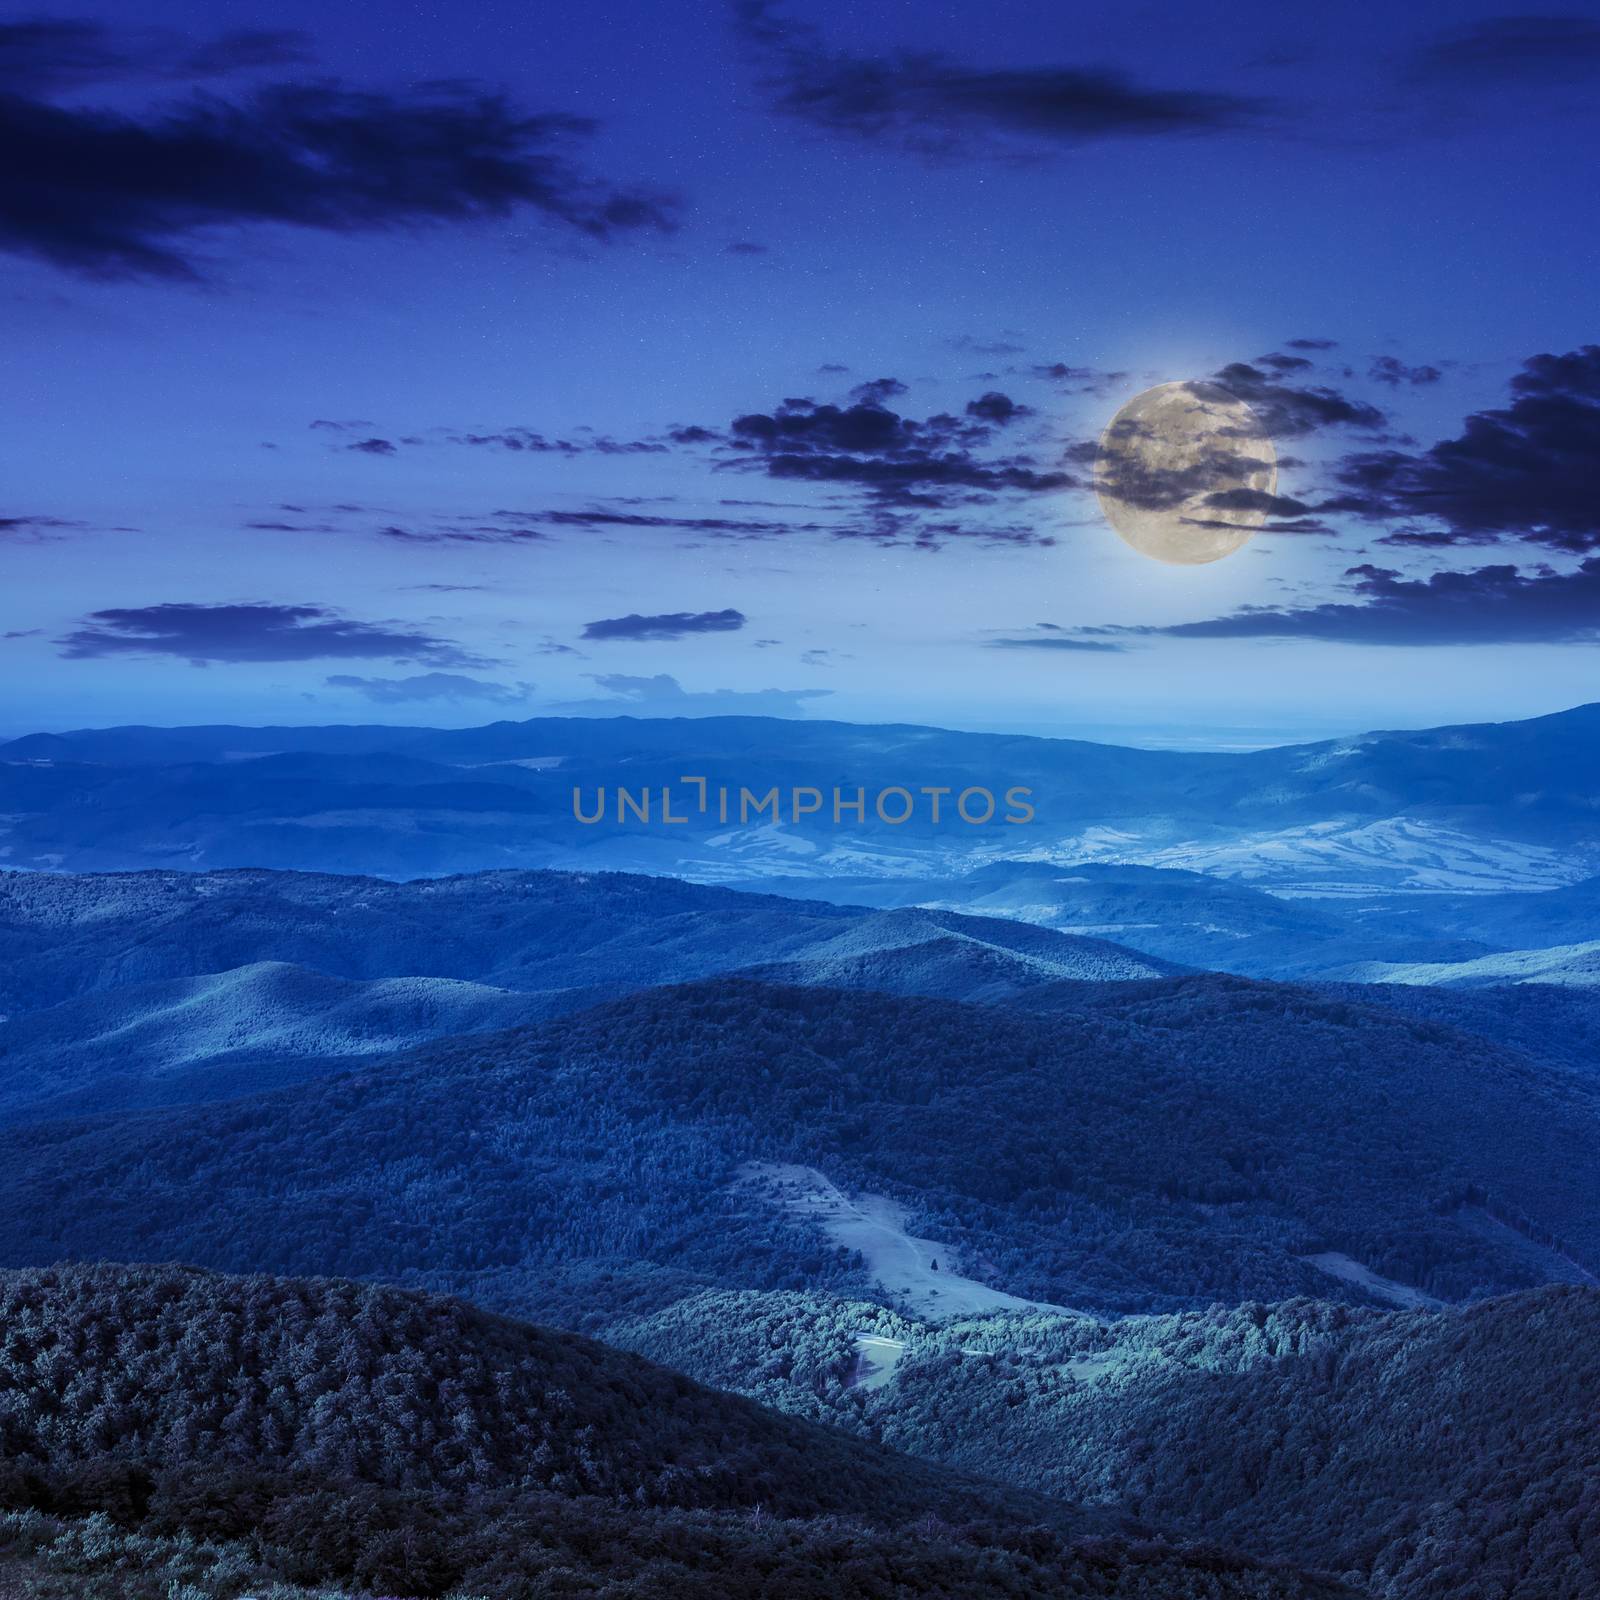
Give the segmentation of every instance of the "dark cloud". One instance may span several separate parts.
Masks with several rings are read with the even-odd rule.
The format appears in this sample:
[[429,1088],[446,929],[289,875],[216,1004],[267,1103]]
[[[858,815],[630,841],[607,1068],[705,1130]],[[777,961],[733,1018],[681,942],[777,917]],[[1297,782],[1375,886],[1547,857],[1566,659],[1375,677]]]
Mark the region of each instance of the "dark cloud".
[[1573,571],[1560,572],[1544,566],[1527,572],[1507,564],[1410,580],[1397,571],[1368,564],[1347,571],[1353,601],[1284,608],[1246,607],[1226,617],[1162,627],[1132,626],[1081,629],[1079,637],[1152,636],[1215,639],[1281,638],[1309,639],[1352,644],[1405,646],[1558,643],[1600,643],[1600,557],[1592,557]]
[[87,524],[77,521],[44,515],[16,515],[12,516],[0,516],[0,538],[19,538],[31,540],[47,540],[71,530],[83,529]]
[[446,432],[443,436],[447,442],[476,447],[491,447],[514,453],[575,455],[590,454],[610,455],[661,454],[670,447],[667,443],[657,440],[617,441],[607,435],[593,435],[578,439],[550,438],[530,428],[513,427],[489,432]]
[[707,516],[682,516],[594,508],[581,510],[548,510],[532,514],[534,518],[555,528],[660,530],[732,539],[756,539],[782,536],[798,532],[833,532],[827,524],[810,521],[801,522]]
[[761,256],[769,253],[769,247],[757,242],[745,240],[732,241],[724,247],[724,254],[739,256]]
[[1292,372],[1311,370],[1315,365],[1311,360],[1303,356],[1292,356],[1276,352],[1256,358],[1255,365],[1267,368],[1280,375]]
[[513,525],[462,523],[445,523],[422,528],[388,524],[375,529],[379,537],[405,544],[424,544],[513,545],[546,541],[550,536],[539,529]]
[[1131,374],[1120,370],[1103,370],[1090,367],[1081,367],[1061,362],[1037,364],[1025,370],[1029,376],[1039,379],[1068,384],[1080,393],[1102,393],[1127,381]]
[[1285,341],[1285,348],[1304,351],[1326,351],[1337,347],[1337,341],[1325,338],[1301,337]]
[[730,458],[723,465],[758,469],[771,478],[850,487],[864,492],[882,507],[944,506],[965,494],[1034,493],[1072,487],[1076,478],[1060,468],[1044,470],[1029,456],[1018,454],[993,456],[983,453],[999,428],[1027,411],[1000,393],[990,393],[969,405],[965,415],[940,414],[920,420],[902,415],[877,402],[860,400],[844,406],[797,398],[786,400],[769,413],[751,413],[735,418],[729,429],[730,443],[747,454]]
[[[1048,546],[1055,541],[1030,526],[958,521],[931,517],[922,509],[900,513],[887,506],[875,504],[865,516],[844,514],[832,521],[814,518],[766,519],[650,513],[600,508],[494,514],[503,517],[524,516],[554,529],[585,529],[595,531],[623,529],[677,533],[713,539],[752,541],[806,535],[819,535],[838,540],[859,540],[934,549],[951,540]],[[721,502],[729,506],[773,504],[733,500]]]
[[0,25],[0,91],[36,94],[80,88],[90,84],[141,79],[187,80],[212,78],[260,69],[302,65],[312,60],[307,35],[291,30],[236,29],[200,44],[155,27],[119,33],[92,19],[40,19]]
[[827,697],[832,691],[821,689],[785,690],[781,689],[688,691],[671,675],[640,676],[604,674],[591,677],[606,696],[552,706],[554,714],[583,716],[618,715],[675,717],[682,716],[749,715],[792,717],[803,715],[806,701]]
[[374,678],[342,674],[330,676],[325,681],[328,687],[351,690],[378,704],[399,704],[430,700],[483,701],[500,704],[519,704],[525,702],[535,686],[530,683],[506,684],[478,679],[455,673],[432,672],[396,679]]
[[[574,430],[579,437],[551,437],[529,427],[516,425],[492,430],[466,430],[438,427],[424,434],[402,435],[394,439],[378,436],[331,447],[383,455],[396,455],[402,447],[425,447],[443,444],[504,451],[513,454],[577,456],[592,455],[611,456],[666,453],[674,445],[714,441],[720,436],[703,428],[673,428],[661,439],[619,440],[584,427]],[[371,422],[338,422],[320,418],[309,425],[311,429],[343,434],[372,428]]]
[[1417,387],[1430,385],[1439,381],[1444,376],[1440,367],[1429,365],[1408,366],[1394,357],[1385,355],[1375,358],[1369,370],[1369,376],[1372,380],[1397,388],[1403,385]]
[[582,637],[587,640],[667,641],[694,635],[738,631],[744,627],[747,619],[741,612],[731,608],[713,612],[660,614],[648,616],[636,614],[590,622],[584,628]]
[[1354,504],[1374,519],[1415,524],[1389,535],[1391,542],[1446,545],[1517,539],[1580,555],[1600,546],[1600,345],[1590,345],[1562,355],[1542,354],[1531,358],[1511,381],[1509,404],[1467,416],[1460,434],[1419,452],[1388,450],[1355,454],[1342,461],[1338,473]]
[[367,623],[346,618],[317,605],[165,603],[142,607],[106,609],[89,614],[82,626],[57,641],[65,658],[84,659],[125,655],[177,657],[197,666],[214,662],[300,661],[333,658],[380,658],[446,666],[473,666],[482,664],[454,644],[405,625]]
[[1525,15],[1489,18],[1441,34],[1416,51],[1408,65],[1408,76],[1413,80],[1480,88],[1502,85],[1542,85],[1580,82],[1600,75],[1600,21],[1589,15]]
[[886,401],[908,393],[910,388],[903,381],[890,377],[883,377],[861,383],[851,390],[850,397],[860,403],[880,406]]
[[996,391],[990,391],[967,403],[964,414],[1001,427],[1033,414],[1031,408],[1016,402],[1006,395]]
[[1297,386],[1282,381],[1281,373],[1266,371],[1259,365],[1235,361],[1216,372],[1214,380],[1235,397],[1248,403],[1264,431],[1273,438],[1295,438],[1329,427],[1350,427],[1374,431],[1382,429],[1387,421],[1383,412],[1370,404],[1350,398],[1325,385]]
[[[34,93],[0,92],[0,249],[38,257],[92,277],[199,277],[198,239],[212,229],[267,223],[346,233],[504,217],[524,210],[593,238],[671,225],[670,207],[661,199],[594,180],[574,165],[568,150],[592,132],[592,123],[567,115],[527,115],[496,94],[465,84],[425,84],[405,93],[355,92],[328,85],[267,86],[234,101],[199,97],[135,114],[56,104],[40,97],[40,49],[34,48]],[[58,39],[56,82],[65,70],[65,43]]]
[[777,110],[834,133],[897,146],[925,155],[946,158],[993,156],[1068,147],[1108,138],[1153,138],[1213,134],[1259,123],[1266,108],[1262,101],[1217,91],[1146,88],[1110,68],[1074,65],[1045,65],[1023,68],[979,68],[932,52],[902,51],[879,57],[856,56],[830,48],[817,30],[784,17],[772,0],[736,0],[735,11],[746,39],[757,48],[765,69],[764,84]]

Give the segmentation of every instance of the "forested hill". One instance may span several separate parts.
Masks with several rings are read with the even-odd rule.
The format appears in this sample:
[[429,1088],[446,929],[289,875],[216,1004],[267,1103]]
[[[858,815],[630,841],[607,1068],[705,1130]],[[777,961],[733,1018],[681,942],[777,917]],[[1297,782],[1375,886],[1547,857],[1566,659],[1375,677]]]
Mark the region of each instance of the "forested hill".
[[1304,1300],[1110,1322],[1035,1311],[929,1326],[894,1317],[877,1326],[904,1346],[890,1381],[866,1392],[839,1377],[839,1350],[863,1324],[862,1309],[823,1296],[703,1294],[605,1328],[603,1335],[704,1378],[907,1449],[1076,1500],[1127,1506],[1158,1523],[1338,1572],[1375,1600],[1592,1600],[1600,1538],[1600,1435],[1592,1419],[1600,1382],[1600,1288],[1550,1287],[1440,1311],[1376,1312]]
[[510,871],[398,883],[372,878],[276,871],[152,872],[77,876],[0,872],[0,1013],[30,1012],[104,990],[280,961],[342,979],[445,978],[540,995],[569,990],[587,1002],[654,984],[678,982],[766,963],[784,963],[789,981],[818,981],[850,961],[877,957],[880,986],[926,993],[913,952],[930,944],[945,952],[935,992],[962,993],[961,963],[948,959],[951,944],[966,947],[968,980],[1000,993],[1046,979],[1150,977],[1182,969],[1101,940],[1068,935],[1006,919],[909,910],[883,911],[741,892],[634,874]]
[[523,1273],[532,1284],[586,1261],[655,1262],[725,1285],[771,1288],[837,1283],[870,1295],[874,1280],[811,1225],[777,1216],[731,1185],[746,1160],[809,1163],[854,1191],[891,1196],[979,1276],[1025,1298],[1119,1312],[1309,1294],[1368,1301],[1360,1275],[1329,1276],[1307,1257],[1327,1256],[1450,1301],[1582,1275],[1600,1263],[1600,1089],[1450,1027],[1272,984],[1209,977],[1076,987],[1052,1014],[727,980],[647,992],[551,1025],[441,1043],[352,1075],[214,1107],[0,1132],[0,1261],[21,1265],[67,1258],[184,1259],[223,1269],[408,1276],[474,1288],[486,1274]]
[[[458,1592],[504,1600],[556,1593],[644,1596],[949,1597],[1127,1596],[1129,1600],[1286,1600],[1337,1593],[1334,1587],[1229,1557],[1100,1535],[1078,1543],[1064,1507],[988,1485],[706,1389],[637,1358],[417,1294],[338,1282],[223,1278],[180,1268],[100,1267],[0,1274],[0,1500],[60,1517],[97,1511],[149,1541],[179,1535],[234,1542],[232,1594],[242,1566],[299,1583],[338,1582],[392,1597]],[[94,1593],[153,1596],[104,1524],[78,1548]],[[35,1522],[22,1552],[0,1541],[0,1575],[59,1524]]]

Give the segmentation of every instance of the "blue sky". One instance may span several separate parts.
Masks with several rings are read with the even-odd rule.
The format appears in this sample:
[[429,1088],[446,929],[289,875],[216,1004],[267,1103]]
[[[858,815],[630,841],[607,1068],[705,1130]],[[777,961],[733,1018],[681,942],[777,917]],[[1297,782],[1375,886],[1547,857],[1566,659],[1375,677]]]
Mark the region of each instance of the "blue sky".
[[[3,317],[12,395],[0,509],[5,730],[141,721],[478,721],[552,711],[760,711],[1216,744],[1538,713],[1599,697],[1600,499],[1586,473],[1600,434],[1592,178],[1600,12],[1518,15],[1494,6],[1219,6],[554,4],[385,7],[272,3],[37,6],[0,25]],[[1268,531],[1212,567],[1163,567],[1118,542],[1087,487],[1087,449],[1120,403],[1151,383],[1221,374],[1273,421],[1284,468]]]

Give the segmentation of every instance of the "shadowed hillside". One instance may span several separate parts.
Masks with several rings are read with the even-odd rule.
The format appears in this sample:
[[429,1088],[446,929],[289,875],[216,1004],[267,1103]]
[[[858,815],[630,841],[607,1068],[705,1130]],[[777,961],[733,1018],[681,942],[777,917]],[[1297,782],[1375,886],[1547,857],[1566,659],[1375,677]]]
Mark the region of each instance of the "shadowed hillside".
[[724,980],[644,994],[545,1026],[442,1043],[380,1066],[279,1094],[116,1121],[62,1122],[0,1132],[0,1260],[27,1265],[65,1256],[186,1259],[221,1268],[402,1276],[423,1272],[463,1286],[483,1271],[544,1273],[588,1260],[655,1262],[752,1288],[873,1282],[816,1222],[777,1211],[733,1184],[746,1161],[805,1163],[850,1189],[902,1203],[910,1231],[947,1244],[971,1275],[1030,1300],[1124,1312],[1309,1293],[1369,1301],[1360,1273],[1331,1273],[1309,1257],[1334,1256],[1411,1292],[1454,1300],[1577,1276],[1600,1260],[1600,1103],[1594,1086],[1445,1026],[1278,986],[1215,977],[1042,989],[1056,1008],[1043,1013]]
[[[255,1563],[294,1583],[337,1581],[396,1596],[462,1592],[502,1600],[561,1592],[632,1596],[774,1592],[819,1597],[1128,1596],[1130,1600],[1331,1595],[1335,1589],[1228,1557],[1100,1537],[1076,1545],[1065,1508],[990,1486],[711,1391],[632,1356],[425,1296],[336,1282],[222,1278],[177,1268],[98,1267],[0,1275],[0,1423],[3,1502],[60,1517],[95,1511],[142,1535],[247,1542]],[[102,1561],[117,1563],[116,1537],[101,1537]]]
[[[1300,1300],[1114,1323],[1033,1313],[931,1327],[825,1297],[702,1295],[606,1326],[602,1335],[707,1379],[897,1446],[1079,1501],[1137,1509],[1143,1516],[1264,1555],[1293,1551],[1297,1560],[1342,1573],[1354,1586],[1383,1600],[1475,1600],[1486,1595],[1588,1600],[1596,1584],[1589,1556],[1600,1540],[1600,1440],[1590,1422],[1600,1383],[1600,1288],[1549,1288],[1438,1313],[1377,1313]],[[890,1379],[877,1387],[855,1381],[858,1340],[868,1330],[901,1347]]]

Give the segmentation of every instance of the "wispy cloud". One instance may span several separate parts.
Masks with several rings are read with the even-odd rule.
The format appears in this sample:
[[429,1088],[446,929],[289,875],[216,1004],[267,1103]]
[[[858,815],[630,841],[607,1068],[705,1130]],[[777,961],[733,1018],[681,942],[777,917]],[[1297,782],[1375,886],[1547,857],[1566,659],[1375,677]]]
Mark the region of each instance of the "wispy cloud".
[[259,603],[203,604],[177,602],[97,611],[57,642],[64,657],[82,659],[132,655],[177,657],[194,665],[228,662],[303,661],[331,658],[379,658],[449,666],[477,666],[483,663],[451,642],[403,624],[365,622],[344,617],[324,606]]
[[[98,109],[51,96],[120,75],[150,75],[148,47],[120,41],[100,25],[45,22],[0,30],[0,64],[9,64],[12,91],[0,98],[0,250],[40,257],[72,272],[101,277],[196,278],[203,275],[201,241],[217,228],[269,223],[337,233],[377,232],[405,225],[465,223],[526,212],[596,240],[674,224],[669,200],[594,178],[571,153],[592,135],[594,123],[568,114],[526,112],[492,91],[462,83],[422,85],[400,92],[349,89],[325,83],[264,84],[229,100],[212,95],[134,111]],[[182,71],[194,79],[294,58],[291,34],[235,34],[183,59]]]
[[780,689],[688,691],[671,675],[638,676],[602,673],[591,678],[604,693],[597,697],[558,704],[551,708],[558,715],[705,716],[732,715],[794,717],[803,715],[808,702],[827,697],[832,691],[821,689]]
[[819,30],[789,18],[773,0],[737,0],[734,10],[743,35],[760,62],[763,85],[775,110],[832,134],[898,148],[937,159],[992,159],[1073,147],[1109,139],[1164,139],[1214,135],[1260,124],[1269,108],[1261,99],[1199,87],[1162,87],[1140,84],[1114,68],[1085,63],[1040,64],[1014,68],[983,66],[926,50],[906,49],[872,57],[832,48]]
[[589,622],[583,630],[582,639],[594,641],[666,641],[696,635],[737,631],[745,627],[747,618],[738,610],[730,609],[693,613],[682,612],[653,615],[630,614],[626,616]]
[[432,672],[400,678],[379,678],[342,674],[330,675],[325,681],[328,687],[351,690],[375,703],[391,705],[424,701],[478,701],[506,705],[526,704],[536,685],[526,682],[508,684],[479,679],[456,673]]
[[1154,637],[1189,639],[1305,639],[1356,645],[1422,646],[1516,644],[1600,643],[1600,557],[1592,557],[1570,572],[1543,567],[1527,572],[1508,564],[1408,579],[1396,570],[1365,564],[1346,572],[1351,599],[1294,607],[1246,607],[1220,618],[1161,626],[1105,626],[1077,630],[1077,637],[1091,644]]

